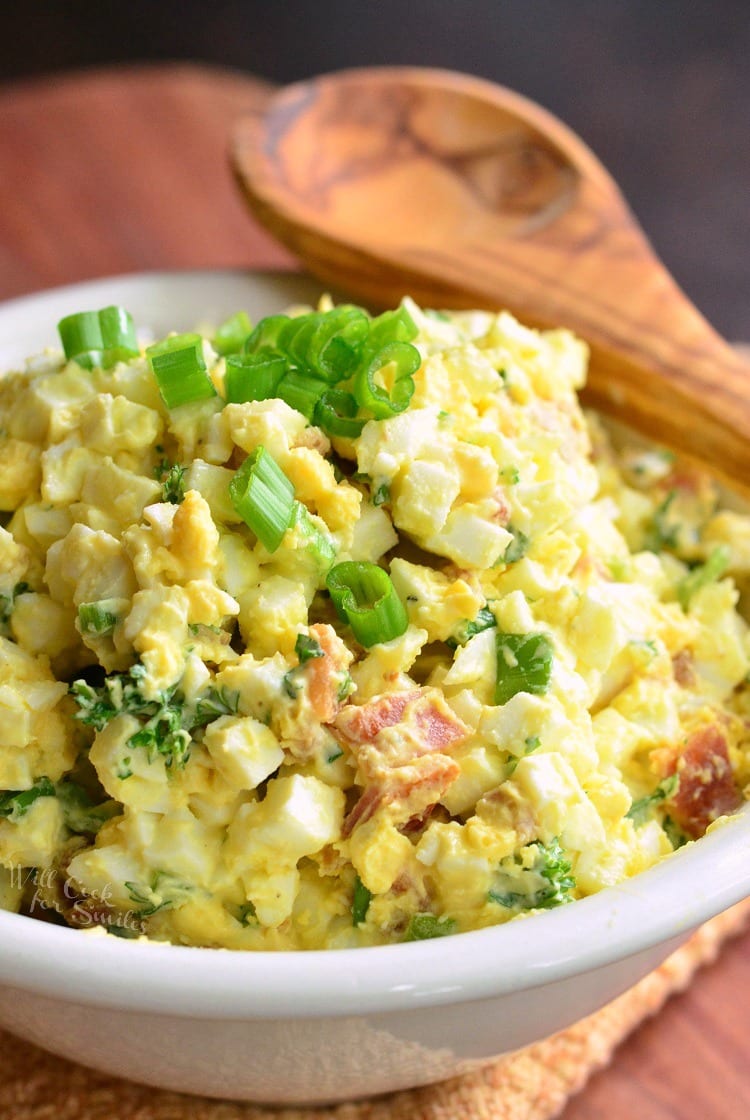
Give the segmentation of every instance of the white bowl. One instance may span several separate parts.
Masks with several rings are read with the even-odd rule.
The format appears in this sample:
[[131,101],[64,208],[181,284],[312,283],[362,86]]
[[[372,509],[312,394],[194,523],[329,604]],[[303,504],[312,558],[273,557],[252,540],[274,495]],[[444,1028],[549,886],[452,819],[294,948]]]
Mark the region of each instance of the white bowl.
[[[164,1088],[219,1097],[286,1104],[331,1102],[431,1082],[459,1073],[471,1063],[517,1049],[561,1029],[609,1001],[653,969],[700,924],[750,893],[750,806],[698,842],[684,848],[639,877],[568,906],[498,927],[434,940],[381,947],[300,953],[237,953],[133,941],[55,926],[0,911],[0,1025],[50,1050],[103,1071]],[[130,276],[83,284],[17,300],[0,307],[0,368],[54,340],[57,318],[83,307],[123,302],[139,322],[156,330],[181,329],[246,307],[255,318],[297,299],[311,299],[318,286],[305,279],[212,272]]]

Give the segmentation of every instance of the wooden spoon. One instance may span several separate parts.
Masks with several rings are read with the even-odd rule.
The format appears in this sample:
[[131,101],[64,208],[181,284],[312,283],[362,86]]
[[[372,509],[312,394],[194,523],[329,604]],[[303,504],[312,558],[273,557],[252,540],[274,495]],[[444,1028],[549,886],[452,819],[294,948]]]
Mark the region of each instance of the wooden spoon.
[[680,290],[653,251],[611,177],[581,140],[552,115],[519,95],[481,79],[445,71],[414,68],[350,70],[290,86],[273,96],[263,115],[240,120],[233,137],[232,166],[254,213],[323,281],[376,305],[393,305],[407,292],[424,306],[507,308],[532,326],[568,326],[588,341],[592,358],[586,402],[704,464],[736,486],[750,486],[750,367],[721,339]]

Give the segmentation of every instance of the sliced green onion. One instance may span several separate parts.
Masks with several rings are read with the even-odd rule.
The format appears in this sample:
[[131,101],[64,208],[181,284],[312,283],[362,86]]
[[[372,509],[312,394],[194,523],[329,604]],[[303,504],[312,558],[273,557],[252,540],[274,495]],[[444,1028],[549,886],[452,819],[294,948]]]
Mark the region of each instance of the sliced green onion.
[[[374,355],[370,361],[359,369],[354,376],[353,389],[355,398],[360,407],[368,410],[377,419],[387,418],[406,409],[414,392],[413,375],[422,363],[418,349],[405,342],[396,341],[388,343]],[[393,368],[392,386],[390,392],[376,381],[376,376],[389,367]]]
[[118,614],[113,608],[117,601],[109,599],[80,604],[78,611],[78,620],[81,633],[99,636],[105,636],[112,633],[119,620]]
[[364,418],[357,418],[356,414],[358,410],[357,402],[352,394],[338,389],[327,389],[317,402],[313,416],[314,423],[329,435],[355,438],[360,435],[366,421]]
[[278,339],[278,348],[291,359],[294,364],[303,368],[308,366],[308,354],[311,341],[323,317],[320,313],[313,312],[288,319],[280,333]]
[[294,510],[294,487],[270,454],[261,445],[250,455],[236,472],[229,484],[230,498],[236,511],[269,552],[274,552],[279,546],[292,521]]
[[379,507],[387,503],[391,500],[391,492],[390,485],[386,480],[376,486],[372,489],[371,500],[373,506]]
[[411,342],[418,335],[418,330],[413,320],[405,308],[401,307],[397,309],[386,311],[371,321],[367,343],[367,349],[373,354],[389,342]]
[[245,354],[255,354],[270,349],[275,351],[279,349],[278,343],[279,337],[283,329],[290,320],[288,316],[281,314],[266,317],[260,320],[245,342],[244,348]]
[[225,356],[239,352],[252,332],[252,326],[246,311],[238,311],[218,326],[212,340],[212,345],[217,354]]
[[501,563],[509,565],[518,561],[526,554],[530,543],[530,539],[523,531],[516,529],[510,524],[506,527],[513,535],[513,539],[507,546],[501,558]]
[[341,305],[321,315],[316,328],[309,339],[305,362],[323,379],[333,384],[348,378],[360,362],[362,348],[370,328],[369,318],[363,310],[351,305]]
[[103,345],[98,311],[84,311],[65,317],[58,322],[58,330],[66,358],[73,359],[78,355],[93,350],[101,350]]
[[113,364],[117,361],[137,356],[139,352],[133,319],[129,313],[123,307],[115,305],[101,309],[98,314],[101,331],[103,348],[109,364]]
[[42,797],[55,796],[55,789],[51,781],[46,777],[41,777],[33,787],[20,791],[0,791],[0,818],[10,817],[15,820],[24,815],[35,801]]
[[416,913],[411,916],[404,938],[405,941],[413,941],[437,938],[453,934],[456,929],[456,920],[446,917],[438,917],[430,913]]
[[540,695],[548,690],[551,678],[553,658],[553,648],[549,639],[542,633],[512,634],[498,631],[496,638],[497,670],[495,693],[495,705],[503,705],[520,691]]
[[86,368],[109,368],[118,362],[138,356],[139,350],[132,318],[123,307],[114,305],[95,311],[84,311],[62,318],[57,325],[66,358],[75,361]]
[[229,402],[240,403],[270,399],[276,396],[276,389],[287,367],[286,359],[280,355],[274,355],[269,351],[256,354],[231,355],[227,358],[225,376],[225,399]]
[[203,339],[197,332],[174,336],[147,348],[146,353],[163,399],[168,408],[172,409],[184,404],[209,399],[217,394],[208,374],[203,354]]
[[55,791],[62,810],[66,827],[73,833],[95,835],[105,822],[121,812],[121,806],[113,800],[106,800],[97,804],[85,789],[72,780],[66,779],[57,786]]
[[295,527],[299,530],[302,541],[302,546],[323,572],[327,572],[331,567],[336,556],[336,543],[330,535],[321,531],[314,523],[307,509],[303,503],[296,501],[292,520]]
[[388,641],[401,635],[406,631],[408,624],[407,612],[397,594],[388,574],[376,564],[369,562],[346,561],[333,567],[327,575],[326,584],[339,616],[350,625],[358,641],[365,647]]
[[706,561],[691,570],[678,584],[676,590],[678,600],[684,611],[688,610],[694,596],[704,587],[719,580],[723,576],[729,565],[731,557],[730,551],[726,545],[719,545],[714,548]]
[[277,386],[275,395],[304,416],[308,421],[312,421],[316,406],[327,387],[326,383],[303,372],[291,369],[282,377]]

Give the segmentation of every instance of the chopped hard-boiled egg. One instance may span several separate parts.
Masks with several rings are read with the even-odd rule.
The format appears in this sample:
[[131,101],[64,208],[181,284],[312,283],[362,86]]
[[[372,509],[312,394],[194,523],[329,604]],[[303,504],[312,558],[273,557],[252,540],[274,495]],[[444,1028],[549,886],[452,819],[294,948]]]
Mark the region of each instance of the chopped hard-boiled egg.
[[261,320],[232,353],[198,334],[172,335],[140,353],[132,331],[111,339],[108,314],[94,311],[60,329],[66,355],[49,352],[0,378],[0,907],[131,936],[237,949],[312,949],[379,944],[477,929],[573,901],[640,873],[738,807],[750,782],[750,635],[743,611],[750,572],[750,516],[722,507],[712,481],[657,450],[628,444],[582,413],[575,393],[585,381],[586,346],[564,330],[537,333],[505,313],[424,311],[410,301],[380,317],[324,299],[317,313],[303,309]]

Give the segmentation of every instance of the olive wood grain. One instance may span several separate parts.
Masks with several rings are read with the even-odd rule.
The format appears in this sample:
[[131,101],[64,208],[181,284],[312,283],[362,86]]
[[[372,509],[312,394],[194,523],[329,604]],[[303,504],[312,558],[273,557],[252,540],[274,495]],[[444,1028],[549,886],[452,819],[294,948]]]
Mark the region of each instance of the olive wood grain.
[[231,151],[234,170],[254,214],[320,278],[377,305],[391,304],[407,293],[432,307],[507,307],[530,325],[567,325],[587,340],[593,353],[586,402],[704,463],[736,485],[750,479],[750,368],[713,330],[662,267],[611,177],[580,139],[549,113],[518,95],[479,78],[413,67],[345,71],[288,87],[273,96],[265,114],[238,122]]

